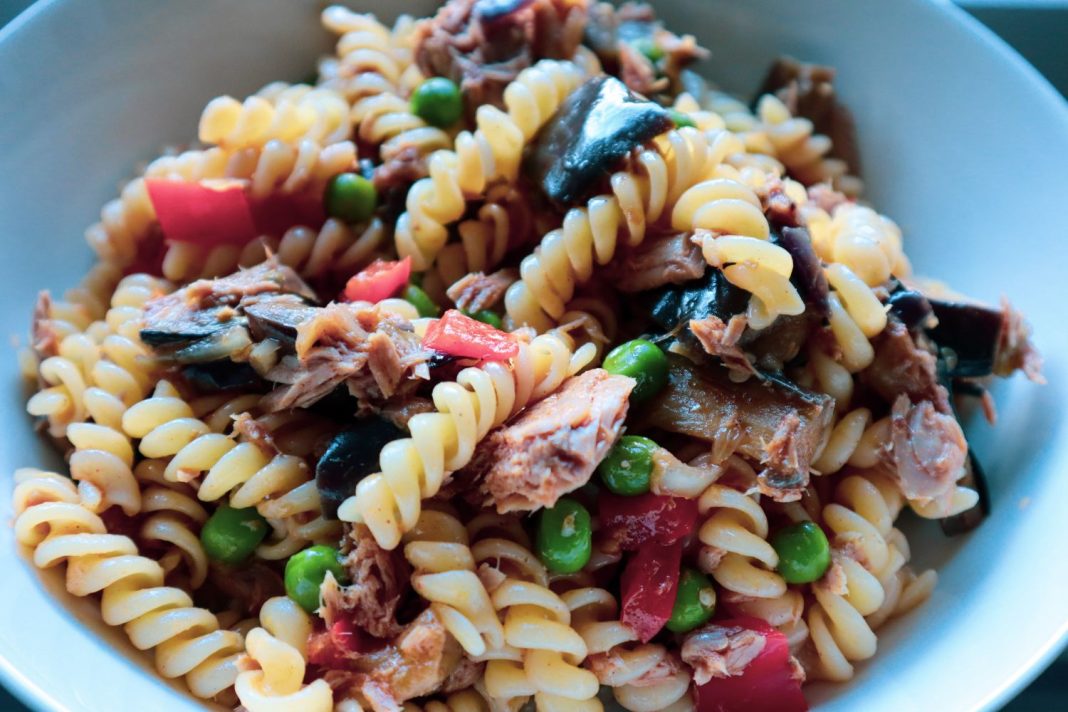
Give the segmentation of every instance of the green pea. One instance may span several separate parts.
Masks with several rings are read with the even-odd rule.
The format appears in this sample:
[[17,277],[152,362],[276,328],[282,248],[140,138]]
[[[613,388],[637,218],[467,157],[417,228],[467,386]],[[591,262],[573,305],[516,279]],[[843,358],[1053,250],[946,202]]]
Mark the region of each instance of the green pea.
[[683,112],[676,109],[671,108],[667,110],[670,117],[674,123],[676,128],[689,127],[696,128],[696,124],[690,116]]
[[664,50],[658,45],[652,37],[642,37],[632,41],[632,47],[644,55],[652,62],[656,62],[663,58],[665,54]]
[[320,587],[328,571],[340,582],[346,582],[345,572],[340,562],[338,550],[324,545],[315,545],[299,552],[290,557],[286,564],[284,574],[284,582],[287,595],[309,613],[313,613],[319,608],[320,596]]
[[268,533],[269,527],[266,521],[255,508],[246,508],[236,509],[226,505],[220,505],[201,528],[200,538],[205,552],[211,559],[230,564],[237,564],[247,559]]
[[413,93],[410,102],[413,113],[420,117],[430,125],[441,128],[446,128],[454,124],[461,116],[463,109],[463,103],[459,87],[453,82],[446,78],[440,77],[434,77],[424,80]]
[[653,343],[644,339],[636,339],[617,346],[604,358],[603,367],[610,373],[632,377],[638,381],[630,397],[632,402],[640,402],[649,399],[666,385],[668,376],[668,361],[664,353]]
[[576,500],[569,498],[562,498],[551,508],[544,509],[539,519],[536,537],[536,546],[539,558],[551,572],[564,574],[578,572],[589,561],[592,549],[592,531],[591,518],[587,509]]
[[413,284],[409,284],[402,294],[402,298],[412,304],[416,309],[420,317],[437,317],[440,313],[440,308],[422,288]]
[[359,174],[350,172],[336,175],[329,182],[326,188],[324,202],[327,215],[351,224],[363,222],[371,218],[376,208],[378,200],[377,191],[372,182]]
[[819,525],[810,521],[803,521],[789,526],[777,532],[770,542],[779,557],[777,571],[787,583],[794,584],[809,583],[820,579],[831,564],[830,546],[827,537]]
[[472,318],[476,320],[487,324],[497,329],[501,329],[503,325],[503,322],[500,316],[491,310],[486,309],[468,315]]
[[653,464],[653,455],[658,446],[655,442],[646,437],[626,435],[621,437],[598,467],[599,474],[606,487],[615,494],[630,496],[643,494],[649,491]]
[[684,567],[680,574],[676,597],[671,616],[666,625],[669,631],[680,633],[685,633],[707,622],[714,613],[716,599],[715,590],[707,576],[696,569]]

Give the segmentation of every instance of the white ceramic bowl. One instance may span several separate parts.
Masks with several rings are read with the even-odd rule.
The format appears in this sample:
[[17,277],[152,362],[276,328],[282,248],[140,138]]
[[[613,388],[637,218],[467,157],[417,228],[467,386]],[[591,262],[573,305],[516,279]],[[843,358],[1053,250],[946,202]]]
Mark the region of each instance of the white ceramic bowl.
[[[1009,294],[1034,324],[1050,384],[1040,389],[1018,378],[997,389],[1001,421],[996,429],[974,423],[970,435],[992,478],[993,514],[975,534],[947,541],[931,523],[911,529],[916,561],[938,567],[942,579],[933,598],[920,609],[880,631],[880,650],[849,685],[811,687],[810,696],[825,710],[974,710],[995,708],[1027,682],[1056,653],[1068,630],[1068,559],[1061,550],[1068,495],[1068,420],[1068,332],[1062,318],[1066,297],[1065,161],[1068,156],[1068,111],[1062,99],[1009,48],[951,4],[906,0],[721,1],[657,0],[657,9],[672,29],[694,33],[714,52],[708,73],[727,88],[749,93],[777,53],[837,65],[840,92],[856,114],[870,199],[899,222],[918,270],[945,279],[962,291],[992,301]],[[60,291],[76,282],[91,260],[81,234],[120,180],[162,146],[191,140],[201,107],[216,93],[247,94],[270,80],[306,77],[329,38],[318,29],[316,0],[185,0],[54,0],[41,2],[0,33],[0,273],[2,333],[25,335],[33,296],[41,287]],[[148,672],[152,666],[118,635],[95,622],[97,604],[65,596],[58,575],[41,578],[17,552],[9,529],[11,472],[19,466],[59,463],[32,431],[12,356],[3,360],[3,441],[0,445],[0,571],[0,667],[9,685],[34,707],[59,710],[196,709],[194,701]],[[363,2],[357,7],[426,13],[435,2]]]

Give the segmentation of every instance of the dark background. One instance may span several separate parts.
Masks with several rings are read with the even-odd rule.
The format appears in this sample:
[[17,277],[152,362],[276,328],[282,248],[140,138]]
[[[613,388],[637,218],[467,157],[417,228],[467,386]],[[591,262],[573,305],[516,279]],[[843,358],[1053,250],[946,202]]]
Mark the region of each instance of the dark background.
[[[959,4],[992,29],[1016,49],[1048,78],[1064,95],[1068,97],[1068,50],[1065,46],[1068,41],[1068,0],[959,0]],[[1023,712],[1068,709],[1068,653],[1062,655],[1043,674],[1014,700],[1004,707],[1002,712]],[[0,0],[0,28],[5,25],[27,6],[31,4],[30,0]],[[0,710],[12,712],[25,712],[26,708],[0,688]]]

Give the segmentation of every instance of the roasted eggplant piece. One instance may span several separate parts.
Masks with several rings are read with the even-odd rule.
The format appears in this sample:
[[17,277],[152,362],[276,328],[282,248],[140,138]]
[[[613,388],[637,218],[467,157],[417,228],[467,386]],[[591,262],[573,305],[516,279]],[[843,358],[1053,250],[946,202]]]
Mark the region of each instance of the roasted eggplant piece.
[[188,364],[203,363],[231,359],[236,355],[245,353],[252,343],[248,330],[243,323],[233,323],[229,327],[174,351],[169,358],[177,363]]
[[525,167],[528,176],[541,187],[551,200],[562,206],[580,202],[592,196],[604,178],[608,176],[631,151],[675,126],[666,109],[633,93],[618,78],[602,75],[588,80],[568,98],[539,133]]
[[927,332],[942,353],[949,378],[970,378],[988,376],[994,372],[998,357],[998,351],[1004,320],[1001,310],[974,303],[929,299],[938,324]]
[[337,508],[345,499],[354,494],[358,482],[378,469],[380,451],[387,443],[405,436],[405,433],[386,421],[373,417],[358,422],[352,427],[339,432],[332,440],[318,462],[316,468],[316,486],[319,491],[324,518],[337,519]]
[[185,379],[200,393],[207,394],[234,390],[257,391],[266,390],[267,384],[255,370],[247,363],[238,363],[227,360],[184,366],[181,371]]
[[736,452],[752,460],[765,463],[767,469],[759,475],[763,490],[775,498],[788,501],[796,498],[808,482],[810,465],[818,447],[831,427],[834,403],[830,396],[808,391],[777,376],[767,381],[751,379],[742,383],[733,382],[725,368],[714,366],[697,366],[682,357],[670,356],[669,383],[645,409],[639,428],[657,428],[710,442],[714,453],[724,457]]
[[152,319],[140,332],[141,339],[145,344],[154,348],[170,347],[180,348],[224,330],[233,325],[233,320],[226,317],[233,314],[233,308],[221,306],[202,310],[173,309],[166,312],[158,312],[158,318]]
[[669,286],[651,293],[643,299],[654,324],[665,332],[684,331],[691,320],[715,316],[726,322],[734,315],[745,312],[748,301],[748,294],[730,283],[719,269],[709,268],[701,280],[677,286]]
[[887,301],[891,314],[895,315],[910,330],[929,327],[934,321],[932,305],[924,295],[918,291],[907,289],[899,284],[897,289],[891,293]]
[[304,300],[293,295],[280,295],[274,297],[262,298],[244,308],[250,331],[254,340],[259,341],[269,338],[275,339],[280,343],[291,348],[295,342],[297,334],[297,327],[304,321],[315,315],[321,308],[308,305]]

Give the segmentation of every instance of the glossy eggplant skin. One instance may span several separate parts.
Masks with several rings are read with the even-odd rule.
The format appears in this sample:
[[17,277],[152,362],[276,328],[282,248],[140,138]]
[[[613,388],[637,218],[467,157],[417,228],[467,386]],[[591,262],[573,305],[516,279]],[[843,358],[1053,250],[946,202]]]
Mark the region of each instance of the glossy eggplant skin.
[[713,315],[726,323],[733,315],[745,312],[748,301],[748,294],[728,281],[720,270],[710,267],[702,279],[676,286],[667,286],[649,293],[644,300],[653,323],[666,333],[677,330],[681,333],[686,330],[690,320],[700,320]]
[[207,309],[192,311],[184,311],[171,318],[158,320],[140,331],[141,340],[147,345],[155,348],[166,347],[180,348],[200,339],[208,337],[231,326],[234,322],[223,320],[222,315],[230,308],[221,306]]
[[925,327],[932,321],[933,311],[930,301],[923,294],[918,291],[907,289],[899,285],[899,288],[892,292],[887,301],[891,313],[898,317],[909,330]]
[[207,394],[234,390],[253,391],[266,390],[267,384],[248,363],[238,363],[227,360],[222,360],[200,364],[191,364],[183,367],[181,372],[187,381],[202,394]]
[[938,321],[937,325],[926,332],[938,346],[947,369],[946,375],[951,378],[972,378],[988,376],[994,372],[1004,319],[1001,310],[978,304],[929,299],[934,314]]
[[335,435],[316,465],[316,486],[321,498],[323,517],[336,520],[338,507],[345,499],[354,494],[358,482],[378,469],[380,451],[389,442],[407,435],[390,423],[374,417],[360,421]]
[[294,345],[297,334],[297,327],[305,320],[315,315],[319,308],[307,304],[299,298],[291,295],[283,295],[275,297],[262,299],[253,304],[247,305],[244,310],[248,320],[249,328],[254,340],[259,341],[270,338],[290,347]]
[[674,124],[666,109],[630,91],[622,81],[610,76],[602,75],[588,80],[567,99],[537,136],[525,166],[528,176],[543,189],[548,198],[563,207],[584,201],[595,193],[603,181],[631,151],[672,128]]
[[772,242],[784,248],[791,255],[794,267],[791,281],[795,286],[812,313],[824,318],[828,317],[830,313],[828,299],[829,287],[821,261],[815,251],[807,228],[785,226],[772,234]]

